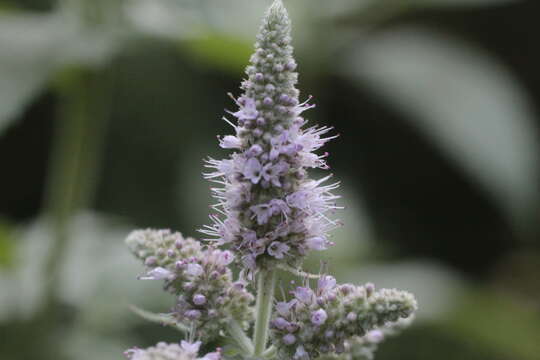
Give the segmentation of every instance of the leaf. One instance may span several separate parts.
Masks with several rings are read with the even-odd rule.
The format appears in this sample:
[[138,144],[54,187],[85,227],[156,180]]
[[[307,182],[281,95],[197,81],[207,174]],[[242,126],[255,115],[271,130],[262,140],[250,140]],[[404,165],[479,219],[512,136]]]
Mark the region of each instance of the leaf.
[[430,6],[488,6],[501,5],[520,1],[522,0],[415,0],[415,2],[421,5]]
[[190,53],[194,57],[198,60],[218,68],[235,73],[244,67],[252,51],[252,45],[235,38],[221,35],[209,35],[189,40],[184,43],[185,47]]
[[139,308],[133,305],[131,305],[129,309],[142,318],[149,321],[163,325],[175,327],[178,330],[184,333],[188,333],[189,329],[185,326],[177,322],[175,318],[171,315],[165,314],[159,314],[147,311]]
[[60,35],[56,20],[51,16],[9,15],[0,15],[0,74],[0,132],[6,128],[21,112],[26,104],[36,95],[46,82],[54,68],[55,59],[59,49],[57,39]]
[[540,328],[538,321],[539,313],[538,308],[531,304],[523,303],[511,297],[510,293],[497,292],[484,289],[478,289],[474,291],[469,291],[456,308],[455,312],[450,313],[445,320],[445,325],[456,334],[466,339],[467,342],[479,344],[495,350],[510,359],[519,359],[536,360],[540,351],[540,344],[539,340]]
[[98,29],[90,30],[65,13],[37,14],[0,14],[0,71],[0,133],[21,114],[25,107],[39,92],[56,71],[62,66],[75,64],[89,66],[98,66],[113,55],[119,46],[119,39],[112,33]]
[[388,103],[403,113],[409,121],[420,129],[438,148],[446,153],[467,173],[485,188],[506,212],[518,228],[530,216],[538,199],[537,186],[539,171],[539,151],[531,105],[518,82],[507,69],[482,51],[450,37],[421,29],[406,28],[376,35],[357,47],[347,61],[345,76],[353,76],[359,86],[367,85]]

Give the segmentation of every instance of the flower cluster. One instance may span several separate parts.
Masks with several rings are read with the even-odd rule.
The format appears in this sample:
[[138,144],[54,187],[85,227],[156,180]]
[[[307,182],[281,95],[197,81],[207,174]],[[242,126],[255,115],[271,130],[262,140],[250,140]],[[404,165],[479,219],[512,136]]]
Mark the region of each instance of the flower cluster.
[[320,277],[315,291],[308,286],[298,287],[292,292],[294,298],[287,302],[278,302],[275,307],[276,315],[271,324],[272,325],[274,342],[277,346],[282,357],[300,360],[313,359],[322,354],[330,355],[344,353],[356,337],[368,336],[368,339],[376,340],[378,334],[383,332],[371,332],[390,323],[396,323],[401,318],[409,318],[417,308],[415,298],[409,293],[392,289],[382,289],[375,292],[374,285],[357,286],[349,284],[337,285],[335,279],[328,275]]
[[253,319],[253,311],[251,305],[254,300],[253,295],[247,291],[245,282],[241,280],[233,282],[232,273],[228,266],[234,259],[234,255],[229,251],[224,251],[212,248],[203,247],[200,242],[190,238],[184,239],[180,233],[173,233],[167,230],[138,230],[131,233],[126,241],[132,252],[144,262],[148,271],[139,279],[158,280],[164,280],[166,289],[176,295],[176,304],[173,310],[173,315],[180,324],[195,328],[198,336],[212,337],[218,335],[231,318],[241,323],[246,323]]
[[331,130],[326,127],[305,127],[307,122],[300,114],[314,106],[299,102],[299,91],[294,87],[297,81],[296,64],[292,56],[290,24],[286,11],[280,1],[276,1],[267,14],[260,30],[251,63],[246,70],[248,77],[242,84],[244,92],[236,101],[240,110],[230,114],[236,118],[236,124],[227,120],[234,127],[235,135],[229,135],[220,139],[221,147],[237,151],[225,160],[208,160],[207,166],[213,170],[205,176],[222,185],[212,190],[218,203],[213,207],[224,216],[212,215],[213,224],[200,230],[220,244],[232,244],[231,248],[239,254],[244,266],[252,270],[267,268],[277,262],[283,262],[297,266],[309,250],[324,250],[331,244],[327,237],[327,232],[339,224],[327,216],[328,212],[338,208],[334,202],[338,197],[331,193],[338,185],[323,185],[331,176],[318,180],[309,179],[307,170],[311,168],[328,169],[324,158],[328,154],[316,155],[316,151],[333,137],[322,137]]
[[179,344],[167,344],[163,342],[159,343],[155,346],[144,350],[135,348],[125,352],[125,356],[130,360],[221,360],[222,358],[220,348],[218,351],[210,353],[202,357],[198,357],[199,349],[202,342],[189,343],[191,342],[183,341]]
[[[338,197],[332,193],[339,184],[326,184],[330,175],[317,180],[309,178],[309,169],[328,169],[325,159],[328,155],[316,153],[332,137],[327,135],[331,128],[309,126],[301,114],[314,106],[299,101],[299,92],[295,87],[297,82],[296,63],[292,56],[289,19],[281,0],[274,0],[263,21],[251,61],[246,71],[248,77],[242,84],[243,94],[234,100],[240,109],[231,113],[235,121],[226,120],[235,130],[234,134],[220,138],[220,147],[235,151],[223,160],[209,159],[206,165],[211,171],[204,176],[218,184],[212,191],[218,203],[213,206],[218,214],[211,215],[213,223],[200,230],[210,238],[206,244],[167,230],[138,230],[128,236],[127,243],[135,256],[142,260],[147,270],[139,279],[163,280],[167,291],[175,295],[176,302],[169,315],[148,318],[169,323],[187,331],[189,339],[215,340],[218,335],[228,336],[234,340],[230,354],[242,359],[311,360],[371,360],[379,342],[402,326],[403,319],[411,319],[418,305],[411,294],[393,289],[376,290],[372,284],[357,286],[349,284],[338,285],[332,276],[321,275],[315,289],[310,288],[309,281],[291,291],[292,300],[273,303],[276,279],[276,267],[297,272],[307,252],[324,250],[331,245],[327,233],[340,223],[331,219]],[[132,360],[221,360],[220,350],[197,359],[200,343],[183,341],[179,344],[160,344],[147,350],[131,349],[125,355]],[[256,310],[252,306],[255,297],[246,288],[256,275],[258,280]],[[235,282],[230,267],[234,260],[243,269]]]

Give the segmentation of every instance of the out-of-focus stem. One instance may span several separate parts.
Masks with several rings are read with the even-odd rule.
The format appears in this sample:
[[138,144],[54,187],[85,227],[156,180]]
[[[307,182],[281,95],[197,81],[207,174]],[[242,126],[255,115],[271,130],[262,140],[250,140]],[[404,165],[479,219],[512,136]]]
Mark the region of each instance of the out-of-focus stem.
[[46,292],[43,307],[48,307],[55,299],[58,287],[62,263],[68,246],[69,230],[69,224],[73,214],[78,210],[86,207],[93,197],[99,160],[102,146],[104,125],[107,117],[109,86],[108,77],[99,76],[97,72],[83,69],[74,69],[64,75],[58,86],[60,101],[60,107],[56,125],[45,194],[45,215],[52,228],[53,241],[48,253],[44,271],[46,276]]
[[269,325],[272,309],[276,277],[276,270],[261,270],[258,275],[258,288],[256,310],[256,319],[253,344],[254,342],[254,354],[256,358],[262,357],[264,350],[265,350],[268,338]]

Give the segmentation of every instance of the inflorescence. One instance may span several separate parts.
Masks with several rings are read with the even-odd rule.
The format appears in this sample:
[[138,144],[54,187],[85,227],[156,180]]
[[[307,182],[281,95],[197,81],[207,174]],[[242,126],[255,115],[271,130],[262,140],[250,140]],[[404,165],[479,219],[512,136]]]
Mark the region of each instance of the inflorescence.
[[[145,271],[140,280],[163,280],[165,290],[174,296],[175,302],[167,316],[176,327],[184,330],[189,341],[173,344],[162,343],[145,350],[133,348],[124,354],[132,360],[219,360],[224,357],[220,349],[198,358],[201,341],[220,341],[224,336],[233,339],[242,359],[257,358],[288,360],[371,360],[378,345],[387,335],[391,335],[411,320],[417,307],[415,299],[410,293],[393,289],[376,290],[372,284],[361,286],[346,284],[339,285],[333,277],[327,274],[320,275],[316,287],[312,289],[307,278],[302,286],[291,289],[291,296],[273,304],[274,278],[275,269],[299,269],[310,250],[322,251],[332,246],[328,232],[341,224],[331,214],[340,207],[335,203],[339,196],[333,194],[339,183],[328,183],[331,175],[318,179],[310,179],[309,169],[329,169],[326,163],[327,153],[316,153],[326,142],[335,137],[328,134],[332,128],[310,126],[302,114],[315,106],[299,100],[299,92],[295,87],[298,77],[291,43],[289,18],[281,0],[275,0],[264,18],[255,46],[255,51],[246,70],[247,78],[242,84],[243,94],[234,100],[239,109],[229,114],[236,120],[225,119],[234,129],[234,134],[219,138],[220,147],[234,151],[224,160],[208,159],[206,165],[210,170],[204,177],[218,184],[212,190],[217,202],[211,224],[199,230],[208,237],[202,242],[168,230],[138,230],[131,233],[126,241],[132,253],[144,263]],[[256,307],[251,279],[257,276],[260,284]],[[269,327],[271,347],[266,348]],[[254,335],[253,343],[248,336],[252,331]],[[233,266],[239,268],[239,273],[233,272]]]

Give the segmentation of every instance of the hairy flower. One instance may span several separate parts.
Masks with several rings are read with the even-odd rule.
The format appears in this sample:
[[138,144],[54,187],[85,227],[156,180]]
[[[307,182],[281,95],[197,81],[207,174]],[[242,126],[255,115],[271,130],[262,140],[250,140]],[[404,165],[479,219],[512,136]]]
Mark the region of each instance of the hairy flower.
[[224,216],[211,216],[214,223],[200,230],[219,244],[230,244],[232,250],[238,254],[237,259],[250,270],[271,266],[277,262],[284,262],[296,267],[309,250],[325,250],[330,244],[326,234],[339,224],[329,219],[328,213],[338,208],[335,203],[337,197],[330,192],[337,188],[337,184],[323,185],[330,177],[317,180],[309,179],[307,170],[311,168],[327,169],[325,158],[327,154],[318,155],[314,153],[333,137],[324,137],[331,129],[326,127],[306,126],[307,121],[300,115],[315,106],[299,102],[299,92],[295,87],[297,82],[296,63],[292,54],[289,17],[281,2],[276,0],[264,18],[255,46],[255,51],[246,70],[248,79],[242,83],[243,94],[235,100],[240,110],[230,113],[237,122],[228,121],[234,128],[235,134],[220,138],[221,147],[238,151],[223,160],[208,159],[207,167],[213,169],[205,177],[221,185],[212,191],[218,202],[214,208]]
[[147,349],[138,349],[136,348],[128,350],[124,353],[127,359],[134,360],[221,360],[222,358],[220,348],[215,352],[209,353],[202,357],[198,357],[199,349],[201,345],[201,341],[193,343],[182,341],[181,344],[167,344],[163,342],[158,343],[155,347],[151,347]]
[[276,304],[276,312],[280,315],[271,322],[274,343],[279,350],[279,359],[318,359],[318,356],[337,356],[353,350],[352,343],[357,351],[361,344],[364,352],[367,348],[375,350],[375,345],[381,341],[389,324],[396,324],[402,319],[411,317],[416,309],[416,301],[411,294],[393,289],[382,289],[376,292],[371,284],[364,286],[356,286],[349,284],[337,285],[333,277],[325,275],[319,279],[317,288],[313,290],[307,286],[299,287],[291,292],[294,297],[290,302],[280,302]]

